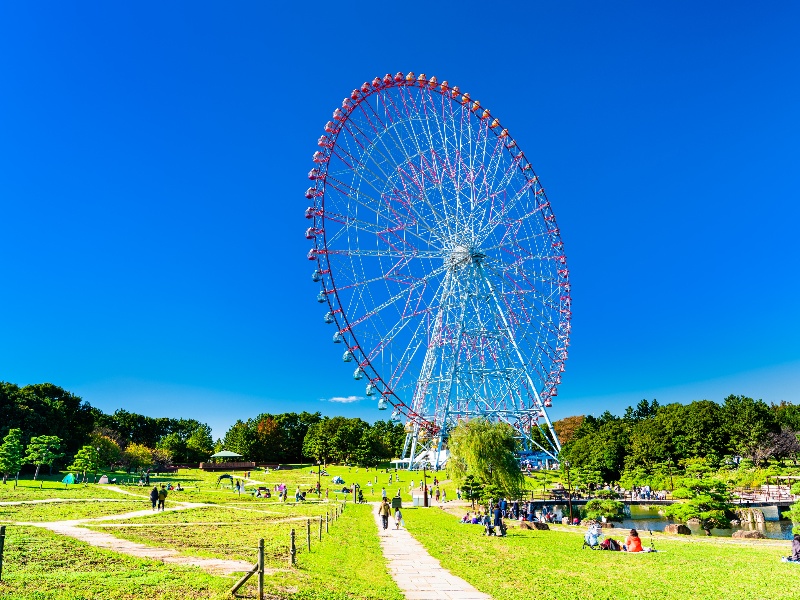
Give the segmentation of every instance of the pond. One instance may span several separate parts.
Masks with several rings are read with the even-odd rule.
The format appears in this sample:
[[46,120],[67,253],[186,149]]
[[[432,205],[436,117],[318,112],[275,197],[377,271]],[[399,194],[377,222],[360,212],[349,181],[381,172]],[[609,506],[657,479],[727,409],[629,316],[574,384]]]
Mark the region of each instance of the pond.
[[[663,531],[667,524],[677,523],[658,514],[659,507],[630,506],[630,518],[624,519],[622,523],[614,523],[615,527],[624,531],[634,528],[640,531]],[[753,530],[757,529],[763,532],[768,539],[792,539],[792,523],[788,519],[778,521],[768,521],[759,526],[746,523],[741,526],[735,526],[730,529],[711,529],[712,536],[731,537],[734,532],[740,530]],[[706,535],[698,525],[687,525],[692,531],[692,535]]]
[[[622,533],[634,528],[640,532],[654,531],[663,532],[667,525],[680,523],[664,517],[658,513],[659,506],[634,505],[626,507],[626,511],[630,516],[626,518],[620,523],[614,523],[614,527]],[[770,514],[769,508],[764,509],[765,516],[768,520],[762,525],[752,525],[745,523],[740,526],[735,526],[730,529],[711,529],[712,536],[731,537],[736,530],[761,530],[768,539],[783,539],[788,540],[792,539],[792,522],[788,520],[777,520],[777,511],[773,509],[774,515]],[[688,524],[693,534],[704,536],[705,532],[698,525]],[[559,506],[552,507],[560,514],[567,515],[567,506]]]

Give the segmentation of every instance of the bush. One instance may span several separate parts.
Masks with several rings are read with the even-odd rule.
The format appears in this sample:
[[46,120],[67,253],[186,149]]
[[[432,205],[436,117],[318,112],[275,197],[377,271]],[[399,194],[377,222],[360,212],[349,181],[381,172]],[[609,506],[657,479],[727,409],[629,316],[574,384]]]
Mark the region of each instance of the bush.
[[624,503],[610,499],[594,499],[588,501],[581,513],[584,518],[600,520],[603,516],[609,521],[616,521],[621,522],[624,517]]
[[675,499],[689,499],[694,497],[694,493],[687,488],[679,488],[673,491],[672,496]]
[[612,490],[608,489],[601,489],[596,494],[597,498],[604,499],[616,499],[620,496]]

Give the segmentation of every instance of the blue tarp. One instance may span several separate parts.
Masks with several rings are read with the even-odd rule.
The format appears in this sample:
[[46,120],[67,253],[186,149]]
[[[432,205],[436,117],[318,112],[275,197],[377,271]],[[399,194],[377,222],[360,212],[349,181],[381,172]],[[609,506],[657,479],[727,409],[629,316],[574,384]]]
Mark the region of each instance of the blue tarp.
[[69,484],[73,484],[75,483],[75,479],[73,475],[74,474],[68,473],[64,478],[61,483]]

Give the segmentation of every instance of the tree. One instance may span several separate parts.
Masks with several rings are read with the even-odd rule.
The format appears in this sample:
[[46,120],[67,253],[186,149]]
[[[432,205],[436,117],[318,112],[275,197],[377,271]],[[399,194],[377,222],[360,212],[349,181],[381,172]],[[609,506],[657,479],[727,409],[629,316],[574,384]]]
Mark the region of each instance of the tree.
[[99,454],[96,449],[96,448],[90,445],[85,445],[74,456],[72,464],[66,468],[70,471],[74,471],[82,473],[84,483],[86,480],[86,473],[90,471],[96,472],[99,467]]
[[332,456],[333,450],[330,439],[328,438],[326,430],[326,420],[313,424],[309,427],[303,442],[303,455],[311,457],[323,464],[327,464]]
[[122,460],[122,451],[116,440],[108,436],[99,434],[99,430],[95,430],[90,438],[92,446],[98,449],[99,456],[98,459],[100,466],[111,466],[118,463]]
[[162,437],[159,441],[154,451],[165,454],[164,455],[169,457],[171,461],[173,457],[185,457],[187,448],[186,443],[181,437],[179,433],[173,432]]
[[23,463],[23,454],[22,431],[18,428],[14,428],[4,437],[2,446],[0,444],[0,471],[3,475],[3,482],[5,484],[9,475],[17,475]]
[[210,427],[205,425],[195,429],[187,440],[186,445],[187,461],[192,463],[196,462],[200,462],[206,459],[214,453],[213,444],[213,440]]
[[782,400],[778,405],[772,404],[771,408],[774,412],[777,420],[780,425],[785,426],[795,431],[800,431],[800,406]]
[[797,436],[797,431],[791,429],[783,425],[779,433],[769,433],[767,440],[772,452],[772,456],[780,461],[791,456],[795,464],[797,463],[797,457],[800,452],[800,443]]
[[480,481],[476,479],[474,475],[468,474],[464,478],[461,484],[462,497],[472,502],[472,508],[475,509],[475,501],[480,499],[482,497],[484,485]]
[[448,465],[458,479],[463,483],[468,475],[473,475],[486,485],[495,485],[507,495],[518,497],[524,480],[516,457],[517,445],[513,428],[505,423],[493,423],[485,419],[473,419],[460,422],[450,433],[448,445],[451,454]]
[[42,465],[49,465],[52,470],[52,465],[55,460],[64,456],[60,451],[62,440],[57,436],[49,436],[45,435],[32,437],[28,445],[25,460],[27,464],[34,464],[36,468],[34,475],[34,482],[37,478]]
[[129,472],[132,471],[137,471],[145,467],[150,467],[153,463],[153,450],[141,444],[131,443],[126,447],[123,457],[128,467]]
[[609,483],[618,481],[621,475],[630,443],[631,427],[629,423],[606,412],[599,418],[587,417],[576,433],[576,438],[563,446],[560,458],[571,462],[574,467],[599,472],[604,482]]
[[611,499],[592,499],[587,502],[582,512],[584,518],[599,520],[604,517],[609,521],[614,521],[621,522],[624,518],[624,504],[619,501]]
[[774,412],[762,401],[743,396],[729,395],[724,401],[722,409],[722,425],[729,437],[729,446],[731,451],[737,454],[751,458],[757,465],[764,460],[762,449],[770,432],[776,433],[780,431]]
[[655,416],[659,407],[658,401],[654,399],[651,404],[645,398],[638,403],[636,408],[628,407],[625,412],[623,419],[627,421],[631,421],[636,422],[651,418]]
[[666,516],[685,522],[691,519],[697,519],[707,535],[711,535],[712,528],[726,529],[731,527],[734,506],[731,502],[731,496],[724,483],[717,481],[689,480],[684,481],[684,491],[688,492],[689,498],[686,502],[681,502],[667,506],[665,512]]
[[166,467],[172,466],[172,456],[170,452],[162,448],[157,448],[152,450],[152,454],[151,454],[154,467],[155,467],[156,471],[162,470]]
[[583,415],[579,416],[572,416],[561,419],[552,423],[561,444],[563,445],[569,442],[576,437],[576,434],[586,418]]

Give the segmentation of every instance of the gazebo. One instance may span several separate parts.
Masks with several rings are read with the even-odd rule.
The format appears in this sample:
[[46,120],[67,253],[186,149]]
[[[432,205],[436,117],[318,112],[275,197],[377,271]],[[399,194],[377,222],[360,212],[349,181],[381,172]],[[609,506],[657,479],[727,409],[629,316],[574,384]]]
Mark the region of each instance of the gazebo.
[[240,461],[235,461],[236,458],[242,458],[242,455],[231,451],[222,450],[216,453],[211,456],[211,462],[200,463],[200,469],[208,471],[229,470],[234,471],[238,469],[243,470],[248,470],[252,469],[256,466],[254,462]]

